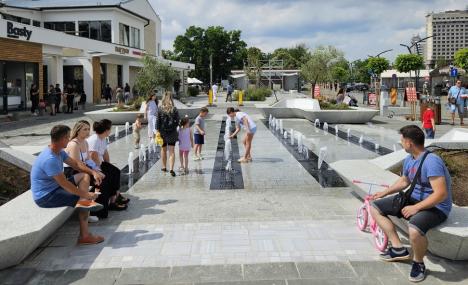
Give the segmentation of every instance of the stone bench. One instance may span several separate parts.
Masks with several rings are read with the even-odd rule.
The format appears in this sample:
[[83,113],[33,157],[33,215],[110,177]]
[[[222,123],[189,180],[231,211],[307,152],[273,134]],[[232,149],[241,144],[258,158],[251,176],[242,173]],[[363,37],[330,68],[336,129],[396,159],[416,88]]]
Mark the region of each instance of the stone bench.
[[[27,191],[19,196],[0,207],[0,224],[2,227],[0,233],[0,270],[9,267],[19,264],[23,260],[45,241],[67,221],[73,213],[74,209],[70,207],[52,208],[48,209],[38,207],[33,200],[31,191]],[[128,151],[134,151],[133,144],[133,140],[129,138],[121,138],[108,146],[111,154],[112,162],[121,169],[127,165]],[[35,159],[33,155],[13,149],[6,149],[0,149],[0,156],[11,163],[29,171]],[[146,128],[141,130],[142,134],[146,132]]]
[[[406,155],[403,150],[389,155],[370,160],[341,160],[329,165],[337,172],[355,189],[357,194],[363,198],[368,194],[369,189],[367,185],[357,184],[352,183],[353,180],[357,180],[382,184],[392,184],[399,177],[386,169],[401,163]],[[468,207],[459,207],[454,205],[451,213],[447,221],[437,227],[430,230],[427,234],[429,245],[428,250],[434,254],[452,260],[468,260]],[[395,217],[390,217],[397,226],[408,234],[408,222],[404,219],[399,219]],[[371,194],[383,190],[383,188],[377,187],[373,187]]]

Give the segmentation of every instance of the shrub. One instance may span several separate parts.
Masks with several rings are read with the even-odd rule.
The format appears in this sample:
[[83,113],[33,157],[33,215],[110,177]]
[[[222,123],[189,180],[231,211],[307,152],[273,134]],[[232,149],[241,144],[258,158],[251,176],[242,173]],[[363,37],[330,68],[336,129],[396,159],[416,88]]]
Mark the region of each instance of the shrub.
[[271,96],[272,92],[270,89],[266,88],[249,88],[245,93],[245,101],[265,101],[265,98]]
[[194,97],[200,94],[198,93],[200,92],[198,88],[193,86],[189,86],[188,89],[188,95]]

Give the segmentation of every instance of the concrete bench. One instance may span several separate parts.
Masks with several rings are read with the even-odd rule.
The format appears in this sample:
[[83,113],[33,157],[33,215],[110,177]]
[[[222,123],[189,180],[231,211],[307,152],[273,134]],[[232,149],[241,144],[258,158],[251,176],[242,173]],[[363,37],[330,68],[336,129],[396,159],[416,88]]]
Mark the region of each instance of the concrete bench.
[[[67,221],[73,213],[74,209],[70,207],[52,208],[50,209],[38,207],[33,200],[31,191],[28,191],[19,196],[0,207],[0,270],[9,267],[19,264],[23,260],[45,241]],[[121,169],[127,165],[128,151],[134,151],[132,139],[122,138],[108,146],[111,154],[112,162]],[[0,157],[21,168],[30,171],[31,167],[35,160],[35,156],[19,150],[21,147],[17,149],[5,148],[0,149]],[[26,147],[29,149],[43,149],[43,147]],[[143,128],[142,133],[146,132],[146,128]]]
[[[426,234],[429,241],[429,251],[434,254],[452,260],[468,260],[468,207],[459,207],[454,205],[451,213],[447,221],[437,227],[432,229]],[[387,169],[399,163],[401,163],[405,156],[404,151],[401,151],[371,160],[342,160],[329,165],[342,176],[355,189],[357,194],[363,198],[368,194],[369,189],[367,185],[353,184],[352,180],[359,180],[369,182],[374,182],[380,184],[391,184],[399,177],[386,169]],[[404,219],[399,219],[395,217],[391,217],[393,222],[408,235],[408,222]],[[370,193],[375,193],[384,189],[375,186]]]

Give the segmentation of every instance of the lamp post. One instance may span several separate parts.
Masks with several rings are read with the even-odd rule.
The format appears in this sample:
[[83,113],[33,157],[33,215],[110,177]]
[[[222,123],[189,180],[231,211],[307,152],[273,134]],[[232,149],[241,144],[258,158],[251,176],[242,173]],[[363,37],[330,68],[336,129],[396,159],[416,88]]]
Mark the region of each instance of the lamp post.
[[[413,43],[411,44],[413,45],[409,46],[405,44],[400,44],[400,46],[406,47],[408,50],[409,54],[413,54],[412,49],[415,45],[417,54],[419,54],[419,48],[418,44],[425,41],[425,40],[433,37],[437,35],[434,34],[429,36],[428,36]],[[418,89],[419,71],[419,70],[415,70],[415,89],[417,93]],[[410,73],[410,78],[411,76],[411,71]]]

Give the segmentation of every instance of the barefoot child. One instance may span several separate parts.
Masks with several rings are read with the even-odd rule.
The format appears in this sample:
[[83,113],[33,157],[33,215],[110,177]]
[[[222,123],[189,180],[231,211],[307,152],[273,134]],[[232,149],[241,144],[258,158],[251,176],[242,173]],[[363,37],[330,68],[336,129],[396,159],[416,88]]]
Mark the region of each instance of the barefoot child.
[[134,123],[132,127],[134,140],[135,148],[138,149],[140,145],[140,131],[142,128],[142,121],[144,117],[144,115],[142,114],[138,114]]
[[209,111],[206,107],[202,107],[195,121],[194,132],[194,143],[195,141],[194,155],[193,160],[202,160],[203,158],[201,154],[203,143],[204,145],[205,129],[205,121],[204,119],[207,115]]
[[190,121],[188,117],[183,117],[180,122],[179,135],[178,137],[179,141],[179,151],[180,163],[181,165],[179,169],[181,173],[181,175],[188,174],[188,157],[190,149],[193,148],[194,145],[192,132],[190,126]]

